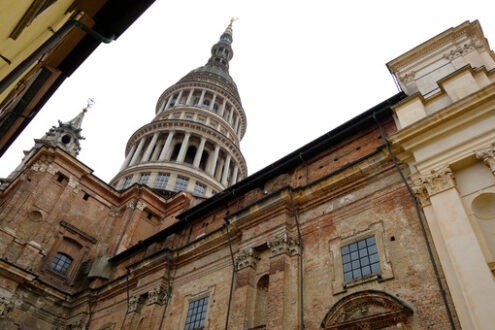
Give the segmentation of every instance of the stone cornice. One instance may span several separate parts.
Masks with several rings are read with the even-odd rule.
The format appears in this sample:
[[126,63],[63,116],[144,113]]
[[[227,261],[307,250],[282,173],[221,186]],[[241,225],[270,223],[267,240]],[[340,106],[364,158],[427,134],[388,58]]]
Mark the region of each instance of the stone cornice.
[[390,137],[394,144],[400,144],[404,150],[409,151],[432,140],[469,122],[476,118],[480,117],[495,109],[495,83],[490,85],[473,94],[469,97],[460,100],[435,113],[431,114],[416,122],[398,131]]
[[419,60],[425,56],[434,52],[451,44],[454,45],[456,41],[460,40],[462,38],[470,37],[478,40],[483,43],[484,49],[489,49],[487,41],[484,37],[478,21],[471,22],[467,21],[457,27],[451,28],[429,40],[391,61],[387,65],[392,72],[396,72],[399,71],[411,63]]

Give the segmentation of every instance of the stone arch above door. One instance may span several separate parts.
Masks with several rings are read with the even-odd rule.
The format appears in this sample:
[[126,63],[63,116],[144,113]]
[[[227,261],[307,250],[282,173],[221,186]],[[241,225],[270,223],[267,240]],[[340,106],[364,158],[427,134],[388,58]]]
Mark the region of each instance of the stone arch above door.
[[413,314],[412,308],[397,298],[384,292],[372,290],[366,290],[354,293],[342,298],[332,306],[325,316],[321,324],[322,329],[379,329],[400,324],[404,325],[408,317]]

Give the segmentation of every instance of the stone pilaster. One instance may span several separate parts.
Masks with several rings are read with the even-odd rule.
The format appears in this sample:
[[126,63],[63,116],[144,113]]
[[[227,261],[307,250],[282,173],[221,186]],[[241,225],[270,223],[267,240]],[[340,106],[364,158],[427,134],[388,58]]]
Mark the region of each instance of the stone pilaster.
[[249,323],[249,313],[252,300],[255,299],[254,291],[255,289],[256,266],[258,258],[257,253],[251,248],[245,248],[237,253],[235,257],[236,268],[237,268],[235,283],[235,289],[233,295],[231,310],[232,316],[228,326],[233,329],[243,329],[251,327]]

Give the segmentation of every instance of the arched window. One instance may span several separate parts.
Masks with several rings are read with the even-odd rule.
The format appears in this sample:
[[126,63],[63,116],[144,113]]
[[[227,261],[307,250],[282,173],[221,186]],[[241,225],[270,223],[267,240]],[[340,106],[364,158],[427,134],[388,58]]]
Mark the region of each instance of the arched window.
[[210,104],[210,100],[206,99],[203,101],[203,105],[205,106],[209,106]]
[[194,100],[193,105],[198,105],[199,101],[199,99],[197,96]]
[[62,275],[66,275],[67,271],[71,264],[73,260],[71,257],[63,253],[59,252],[58,252],[49,267],[51,270]]
[[196,154],[196,150],[197,150],[195,146],[189,146],[187,151],[186,154],[184,161],[186,163],[192,164],[194,161],[195,156]]

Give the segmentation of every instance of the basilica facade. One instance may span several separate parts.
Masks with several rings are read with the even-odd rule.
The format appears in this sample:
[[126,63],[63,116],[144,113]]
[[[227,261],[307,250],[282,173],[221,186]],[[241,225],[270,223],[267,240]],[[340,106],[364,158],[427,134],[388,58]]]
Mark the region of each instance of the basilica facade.
[[495,83],[495,58],[476,20],[446,31],[387,64],[401,91],[249,177],[239,143],[247,129],[247,120],[235,82],[229,74],[233,37],[232,24],[222,33],[205,65],[192,71],[162,93],[156,105],[155,118],[132,134],[126,147],[124,163],[109,184],[97,178],[77,157],[84,110],[72,120],[53,127],[27,154],[13,174],[2,181],[0,197],[0,326],[15,329],[459,329],[489,329],[493,321],[491,302],[495,297],[494,273],[495,229]]

